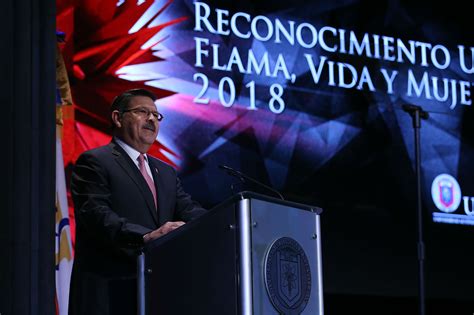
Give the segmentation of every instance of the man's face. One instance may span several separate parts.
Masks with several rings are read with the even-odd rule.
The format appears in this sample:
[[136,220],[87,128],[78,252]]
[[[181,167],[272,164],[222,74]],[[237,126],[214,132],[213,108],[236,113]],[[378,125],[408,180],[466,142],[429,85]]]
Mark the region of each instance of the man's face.
[[116,134],[126,143],[141,153],[146,153],[155,140],[159,130],[159,122],[155,116],[158,112],[156,106],[150,97],[143,96],[135,96],[130,99],[128,106],[121,116],[117,110],[112,113],[112,118],[115,125]]

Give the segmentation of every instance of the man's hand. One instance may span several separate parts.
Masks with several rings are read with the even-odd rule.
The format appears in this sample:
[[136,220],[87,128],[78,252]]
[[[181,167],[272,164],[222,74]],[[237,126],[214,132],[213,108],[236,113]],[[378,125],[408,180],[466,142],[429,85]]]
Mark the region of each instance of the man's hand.
[[175,221],[173,222],[167,222],[159,228],[143,236],[143,239],[145,243],[156,239],[176,229],[185,224],[185,222],[181,221]]

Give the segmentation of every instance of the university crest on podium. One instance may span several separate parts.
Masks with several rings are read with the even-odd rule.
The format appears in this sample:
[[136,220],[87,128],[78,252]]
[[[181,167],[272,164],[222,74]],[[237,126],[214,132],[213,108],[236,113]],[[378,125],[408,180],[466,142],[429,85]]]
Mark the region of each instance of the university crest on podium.
[[277,240],[272,244],[267,252],[265,263],[265,282],[269,298],[275,308],[280,314],[289,315],[294,315],[301,314],[309,301],[311,289],[311,272],[307,257],[303,249],[296,240],[288,237],[284,237]]

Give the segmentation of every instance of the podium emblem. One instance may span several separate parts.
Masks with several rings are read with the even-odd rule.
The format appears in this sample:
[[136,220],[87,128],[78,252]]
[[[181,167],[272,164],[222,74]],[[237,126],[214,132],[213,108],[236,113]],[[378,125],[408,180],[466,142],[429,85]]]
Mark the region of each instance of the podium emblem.
[[267,252],[265,263],[265,282],[269,298],[275,308],[280,314],[289,315],[294,315],[301,314],[309,301],[311,288],[311,272],[306,254],[303,249],[297,241],[288,237],[284,237],[277,240],[272,244]]

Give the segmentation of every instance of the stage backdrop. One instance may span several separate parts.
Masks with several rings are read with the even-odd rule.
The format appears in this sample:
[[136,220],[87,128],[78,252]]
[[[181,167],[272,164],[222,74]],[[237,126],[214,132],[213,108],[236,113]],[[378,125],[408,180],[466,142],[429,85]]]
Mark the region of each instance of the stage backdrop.
[[417,291],[417,232],[414,131],[411,116],[401,108],[406,104],[421,106],[430,116],[421,122],[422,201],[427,251],[427,292],[430,297],[473,299],[467,288],[474,278],[468,271],[474,262],[471,248],[474,234],[474,169],[472,96],[474,48],[469,15],[464,7],[414,4],[407,1],[240,1],[84,1],[78,2],[58,1],[57,27],[67,35],[62,49],[70,77],[75,110],[65,117],[64,160],[68,171],[81,151],[106,143],[110,138],[108,107],[113,97],[125,89],[137,87],[151,88],[159,97],[157,104],[164,117],[158,138],[151,152],[177,168],[187,190],[205,206],[212,207],[232,194],[232,190],[248,189],[273,194],[254,186],[243,185],[220,169],[219,165],[230,166],[280,191],[287,199],[320,206],[325,209],[322,219],[325,290],[329,293],[415,295]]

